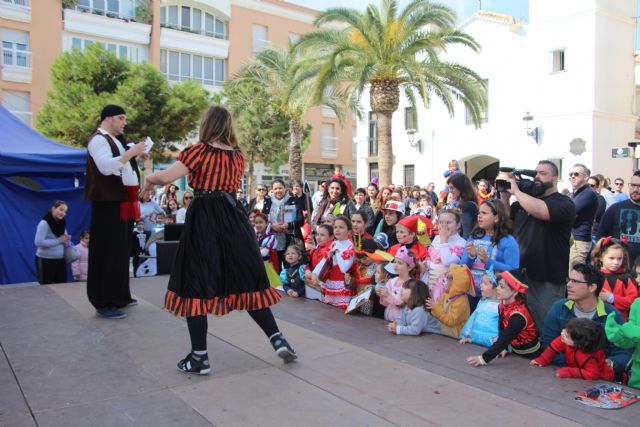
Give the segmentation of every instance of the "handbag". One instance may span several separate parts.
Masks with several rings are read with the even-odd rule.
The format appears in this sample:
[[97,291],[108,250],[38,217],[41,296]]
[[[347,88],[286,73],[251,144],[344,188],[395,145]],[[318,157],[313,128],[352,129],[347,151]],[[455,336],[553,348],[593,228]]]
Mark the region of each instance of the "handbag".
[[80,253],[78,249],[74,246],[70,244],[66,246],[65,245],[64,252],[65,262],[69,264],[70,263],[77,261],[80,257]]

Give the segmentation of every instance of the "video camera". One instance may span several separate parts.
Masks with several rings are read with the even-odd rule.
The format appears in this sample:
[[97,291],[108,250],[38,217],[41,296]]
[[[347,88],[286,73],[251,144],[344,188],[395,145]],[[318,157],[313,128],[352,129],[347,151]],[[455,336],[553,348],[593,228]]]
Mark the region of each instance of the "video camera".
[[[495,181],[496,191],[503,192],[511,188],[510,183],[507,179],[514,178],[519,189],[526,194],[531,194],[534,184],[533,178],[535,178],[537,172],[534,170],[522,169],[518,169],[507,167],[500,167]],[[524,176],[528,177],[533,179],[523,179]]]

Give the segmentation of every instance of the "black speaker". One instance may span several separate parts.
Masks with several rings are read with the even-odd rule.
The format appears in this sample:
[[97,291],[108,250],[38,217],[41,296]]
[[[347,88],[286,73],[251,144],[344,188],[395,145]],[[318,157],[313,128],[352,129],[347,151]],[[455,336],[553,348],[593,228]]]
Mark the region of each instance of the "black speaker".
[[173,266],[179,243],[178,241],[163,241],[159,240],[156,242],[157,246],[157,250],[156,254],[157,258],[157,274],[159,275],[170,274]]

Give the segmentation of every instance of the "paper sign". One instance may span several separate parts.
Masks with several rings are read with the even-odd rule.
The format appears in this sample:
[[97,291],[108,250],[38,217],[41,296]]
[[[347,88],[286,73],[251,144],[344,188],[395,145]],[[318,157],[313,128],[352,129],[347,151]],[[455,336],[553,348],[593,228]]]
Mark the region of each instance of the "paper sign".
[[154,144],[150,137],[147,136],[147,137],[144,142],[145,142],[145,154],[148,154],[152,148]]
[[347,314],[355,310],[370,300],[371,295],[373,288],[372,286],[368,287],[368,288],[352,298],[345,312]]
[[286,224],[294,222],[296,218],[296,206],[290,205],[288,205],[283,207],[283,223]]

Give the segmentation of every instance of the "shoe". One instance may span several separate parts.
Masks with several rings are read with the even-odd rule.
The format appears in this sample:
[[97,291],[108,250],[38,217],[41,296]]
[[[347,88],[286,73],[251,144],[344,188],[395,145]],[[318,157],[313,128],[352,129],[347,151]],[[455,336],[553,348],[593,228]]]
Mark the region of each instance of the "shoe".
[[113,319],[118,319],[125,318],[127,317],[126,313],[123,312],[116,308],[112,307],[108,307],[106,308],[97,309],[96,311],[97,315],[103,317]]
[[129,307],[138,305],[138,300],[132,298],[126,305],[126,307]]
[[178,362],[177,367],[180,371],[187,373],[192,373],[200,375],[205,375],[211,373],[211,368],[208,360],[208,356],[204,355],[198,356],[193,353],[189,353],[184,359]]
[[297,355],[294,350],[289,344],[280,332],[271,338],[270,341],[277,355],[284,360],[284,363],[289,363],[297,359]]

